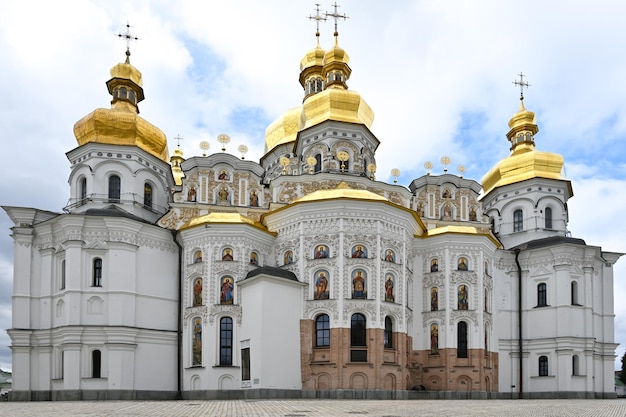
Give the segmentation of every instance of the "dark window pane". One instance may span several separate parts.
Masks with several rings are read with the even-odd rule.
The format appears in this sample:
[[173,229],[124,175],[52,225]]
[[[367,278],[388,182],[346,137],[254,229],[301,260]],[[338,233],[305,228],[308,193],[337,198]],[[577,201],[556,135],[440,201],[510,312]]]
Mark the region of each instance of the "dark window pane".
[[462,321],[458,323],[457,330],[457,358],[468,358],[467,333],[467,323]]
[[233,320],[229,317],[225,317],[220,320],[220,365],[224,366],[228,366],[232,365],[232,351],[233,329]]
[[330,328],[329,315],[323,314],[316,318],[316,347],[326,347],[330,346]]
[[357,313],[353,315],[351,321],[351,346],[366,346],[366,320],[364,315]]

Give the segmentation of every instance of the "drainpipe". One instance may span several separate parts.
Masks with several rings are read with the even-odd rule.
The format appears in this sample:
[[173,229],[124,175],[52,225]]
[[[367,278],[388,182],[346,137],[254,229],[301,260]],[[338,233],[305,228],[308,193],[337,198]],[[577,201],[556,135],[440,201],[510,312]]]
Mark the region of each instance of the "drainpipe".
[[182,271],[183,251],[182,247],[177,240],[177,231],[173,229],[172,233],[173,239],[178,248],[178,272],[177,276],[178,296],[177,332],[177,396],[176,394],[177,399],[182,399],[182,380],[183,376],[182,373],[183,369],[182,328],[182,302],[183,298],[182,289]]
[[518,247],[515,250],[515,261],[517,266],[518,274],[518,331],[519,361],[519,399],[524,399],[523,382],[523,353],[522,324],[522,270],[519,261],[519,255],[521,251]]

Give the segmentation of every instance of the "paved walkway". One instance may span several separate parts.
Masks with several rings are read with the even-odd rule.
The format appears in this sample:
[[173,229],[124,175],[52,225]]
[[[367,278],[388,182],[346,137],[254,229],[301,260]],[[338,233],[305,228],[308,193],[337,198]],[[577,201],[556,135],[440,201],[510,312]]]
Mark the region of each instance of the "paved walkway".
[[270,400],[138,402],[126,401],[92,402],[0,402],[0,416],[14,417],[29,416],[134,416],[163,416],[169,417],[186,416],[231,417],[345,417],[366,416],[370,417],[459,416],[501,417],[510,416],[619,417],[626,416],[626,399],[611,400],[412,400],[408,401],[398,400]]

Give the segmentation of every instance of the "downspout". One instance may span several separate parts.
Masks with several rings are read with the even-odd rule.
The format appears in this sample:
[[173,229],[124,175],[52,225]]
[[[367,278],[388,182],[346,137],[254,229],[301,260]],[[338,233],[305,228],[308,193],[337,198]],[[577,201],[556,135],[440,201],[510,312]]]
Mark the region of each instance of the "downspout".
[[178,272],[177,276],[178,298],[177,330],[177,394],[176,396],[178,400],[182,399],[182,380],[183,376],[182,373],[183,369],[182,328],[182,302],[183,298],[182,289],[182,269],[183,251],[182,247],[177,240],[177,230],[172,230],[173,239],[178,248]]
[[519,255],[521,251],[518,247],[515,250],[515,261],[517,266],[518,274],[518,336],[519,358],[519,399],[524,399],[523,382],[523,357],[522,318],[522,270],[519,261]]

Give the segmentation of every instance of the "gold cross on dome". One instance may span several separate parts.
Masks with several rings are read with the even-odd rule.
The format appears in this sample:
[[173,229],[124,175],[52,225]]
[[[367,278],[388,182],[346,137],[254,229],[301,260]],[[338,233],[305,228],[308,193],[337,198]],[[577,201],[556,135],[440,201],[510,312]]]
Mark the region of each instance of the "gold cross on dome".
[[321,15],[320,12],[320,5],[321,4],[317,3],[315,4],[316,8],[316,15],[309,15],[308,18],[310,20],[315,20],[316,22],[316,35],[318,38],[320,34],[319,31],[319,25],[320,21],[326,21],[327,17]]
[[332,14],[327,12],[325,12],[325,16],[326,18],[331,17],[335,20],[334,26],[335,30],[334,32],[334,36],[337,37],[338,35],[338,19],[343,19],[345,20],[349,17],[344,14],[342,15],[338,14],[338,7],[341,7],[337,4],[336,0],[333,5],[334,11]]
[[521,80],[517,81],[518,80],[512,81],[515,85],[520,87],[520,99],[522,102],[524,98],[523,91],[524,87],[528,88],[530,85],[529,83],[524,81],[524,79],[525,75],[521,72],[518,74]]

